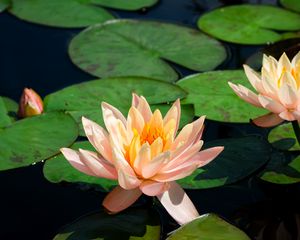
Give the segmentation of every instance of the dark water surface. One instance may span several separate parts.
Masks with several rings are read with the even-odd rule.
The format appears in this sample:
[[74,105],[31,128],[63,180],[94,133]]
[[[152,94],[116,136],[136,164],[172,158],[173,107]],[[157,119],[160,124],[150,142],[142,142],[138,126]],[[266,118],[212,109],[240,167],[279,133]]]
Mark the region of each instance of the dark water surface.
[[[29,167],[0,172],[0,239],[39,239],[43,240],[52,239],[61,227],[82,215],[100,208],[104,193],[81,190],[78,185],[66,184],[53,184],[44,179],[42,172],[43,162]],[[24,87],[29,87],[34,89],[43,96],[70,85],[94,78],[72,64],[68,57],[67,50],[70,40],[82,29],[63,29],[40,26],[22,21],[7,13],[0,13],[0,96],[7,96],[17,101]],[[288,239],[300,239],[295,237],[299,228],[291,220],[295,214],[299,212],[299,185],[285,187],[264,183],[253,177],[236,184],[214,189],[193,191],[188,192],[200,213],[214,212],[231,221],[237,218],[241,212],[237,211],[243,206],[250,206],[243,209],[243,215],[253,222],[259,218],[258,225],[271,222],[270,229],[270,235],[263,239],[280,239],[274,236],[281,221],[287,222],[289,232],[294,235],[283,235],[282,240]],[[148,10],[136,12],[113,11],[119,18],[151,19],[181,24],[196,28],[196,20],[204,12],[223,4],[221,1],[211,0],[161,0],[159,4]],[[233,125],[208,122],[204,140],[209,140],[221,137],[227,137],[233,134],[238,135],[240,130],[251,133],[267,133],[245,124]],[[241,68],[242,63],[252,54],[262,47],[260,46],[245,46],[230,44],[225,44],[229,53],[229,59],[218,69],[232,69]],[[246,229],[250,235],[255,235],[255,227],[247,229],[247,224],[243,224],[244,220],[240,222],[240,226]],[[183,76],[194,72],[176,66]],[[273,3],[277,1],[247,1],[253,3]],[[139,202],[141,204],[150,200],[144,196]],[[172,229],[173,225],[169,225],[164,228],[166,232]],[[222,1],[224,2],[241,3],[246,1]],[[167,213],[165,222],[169,221]]]

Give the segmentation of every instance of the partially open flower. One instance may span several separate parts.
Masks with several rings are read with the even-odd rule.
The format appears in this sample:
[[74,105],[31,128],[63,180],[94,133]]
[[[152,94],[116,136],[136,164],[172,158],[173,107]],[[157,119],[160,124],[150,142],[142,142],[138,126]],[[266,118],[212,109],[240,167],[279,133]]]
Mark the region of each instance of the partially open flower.
[[22,118],[28,117],[41,114],[43,111],[43,102],[41,98],[33,89],[25,88],[21,97],[19,104],[18,116]]
[[238,96],[253,105],[259,107],[265,108],[271,112],[263,116],[257,118],[252,121],[257,125],[263,127],[269,127],[277,125],[285,120],[289,121],[300,120],[300,52],[290,61],[284,52],[278,61],[271,56],[264,55],[263,60],[263,65],[261,71],[261,76],[245,64],[244,67],[245,72],[252,86],[258,93],[258,95],[241,85],[236,85],[229,82],[230,87],[235,91]]
[[118,179],[119,185],[107,195],[103,202],[104,207],[113,213],[119,212],[134,203],[143,193],[149,196],[156,196],[175,220],[181,224],[191,221],[199,215],[193,204],[184,191],[175,181],[191,174],[198,168],[210,162],[222,151],[223,147],[210,148],[199,152],[203,144],[201,137],[203,129],[204,116],[194,122],[185,126],[176,137],[180,118],[180,100],[175,102],[163,119],[160,110],[156,110],[152,113],[146,99],[133,94],[132,106],[129,111],[127,119],[114,107],[106,103],[102,102],[103,117],[107,131],[94,122],[83,117],[82,122],[87,137],[98,153],[80,149],[76,151],[66,148],[60,149],[72,166],[89,175],[111,179]]

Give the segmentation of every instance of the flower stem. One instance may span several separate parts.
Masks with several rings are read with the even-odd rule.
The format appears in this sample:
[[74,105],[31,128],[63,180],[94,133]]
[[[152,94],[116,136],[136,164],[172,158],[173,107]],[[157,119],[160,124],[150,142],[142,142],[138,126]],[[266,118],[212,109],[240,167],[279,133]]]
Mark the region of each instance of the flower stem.
[[300,147],[300,128],[297,120],[293,121],[292,122],[293,129],[299,145]]

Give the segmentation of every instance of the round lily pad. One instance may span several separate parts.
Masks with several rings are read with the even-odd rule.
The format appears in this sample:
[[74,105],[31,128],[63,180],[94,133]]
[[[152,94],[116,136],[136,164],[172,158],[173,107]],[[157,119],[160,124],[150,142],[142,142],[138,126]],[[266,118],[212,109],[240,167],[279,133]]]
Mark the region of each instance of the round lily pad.
[[[116,107],[126,116],[131,105],[132,93],[144,96],[150,104],[154,104],[165,103],[174,101],[178,98],[182,98],[186,96],[186,92],[177,85],[165,82],[139,77],[120,77],[118,78],[110,78],[86,82],[74,85],[49,95],[44,99],[45,107],[45,111],[61,110],[66,111],[71,114],[81,127],[81,117],[84,116],[93,120],[103,126],[102,114],[100,105],[102,101],[104,101]],[[182,111],[185,113],[192,113],[189,111]]]
[[16,116],[16,112],[18,108],[18,104],[12,100],[8,98],[4,97],[0,97],[0,129],[9,125],[14,121]]
[[85,71],[95,76],[101,77],[120,76],[140,76],[149,77],[166,81],[174,81],[179,77],[176,72],[165,60],[178,64],[190,69],[198,71],[205,71],[213,69],[223,62],[226,56],[226,52],[223,46],[217,41],[196,30],[189,28],[172,24],[148,21],[124,20],[113,20],[105,23],[92,26],[83,31],[72,40],[69,49],[69,53],[73,63]]
[[293,140],[293,143],[295,144],[290,144],[289,150],[300,150],[300,147],[298,143],[297,142],[293,128],[291,123],[289,121],[288,123],[279,125],[271,130],[268,136],[268,139],[270,143],[275,143],[275,147],[282,150],[286,150],[286,148],[284,144],[285,143],[281,141],[284,139],[288,139]]
[[229,86],[227,81],[230,81],[236,84],[240,84],[250,89],[252,88],[246,76],[242,70],[227,70],[223,71],[216,71],[197,74],[186,77],[177,82],[177,84],[189,93],[186,99],[183,100],[182,103],[194,104],[195,110],[195,115],[198,116],[206,115],[208,119],[226,122],[249,122],[249,120],[267,113],[264,109],[255,107],[239,98]]
[[89,240],[87,239],[112,240],[159,240],[161,228],[158,213],[152,209],[147,210],[145,209],[129,209],[125,211],[114,215],[101,211],[89,214],[80,218],[72,223],[64,227],[54,238],[54,240]]
[[284,7],[297,12],[300,12],[300,1],[298,0],[280,0],[280,2]]
[[256,137],[246,137],[242,138],[221,139],[205,143],[204,148],[219,146],[224,146],[223,152],[215,159],[207,165],[202,168],[197,169],[193,174],[185,178],[178,180],[178,182],[182,187],[190,189],[202,189],[216,187],[233,183],[245,178],[250,175],[265,164],[270,158],[271,147],[268,143],[261,139]]
[[128,1],[120,0],[89,0],[89,1],[91,4],[95,4],[100,6],[105,7],[122,10],[138,10],[144,8],[150,7],[158,2],[160,0],[132,0]]
[[16,122],[1,130],[0,139],[0,154],[1,158],[0,165],[0,170],[4,170],[9,169],[26,166],[46,159],[58,153],[60,148],[71,145],[77,137],[78,133],[77,125],[71,116],[61,112],[54,112],[24,119]]
[[[300,157],[298,156],[289,163],[280,165],[280,162],[277,167],[273,169],[267,169],[260,177],[262,180],[273,183],[278,184],[292,184],[300,182]],[[273,161],[278,160],[278,156],[277,158],[273,159]]]
[[0,12],[4,11],[9,5],[11,3],[9,1],[11,0],[0,0]]
[[[44,163],[44,168],[43,170],[45,178],[51,182],[56,183],[63,182],[82,183],[93,184],[98,189],[102,191],[110,191],[114,187],[118,185],[117,181],[87,175],[79,171],[72,167],[62,154],[60,154],[48,160]],[[80,148],[92,151],[96,151],[88,141],[84,141],[82,142],[77,142],[72,145],[71,149],[77,150]]]
[[203,31],[219,39],[230,42],[244,44],[263,44],[277,41],[281,39],[281,35],[273,30],[287,31],[300,30],[300,15],[274,6],[252,5],[245,4],[243,5],[237,5],[226,7],[216,9],[201,16],[198,22],[198,27]]
[[236,227],[230,224],[221,218],[214,214],[205,214],[186,224],[174,231],[166,240],[182,240],[186,239],[191,240],[222,240],[220,239],[227,240],[250,240],[250,238],[242,231]]
[[102,8],[93,4],[88,0],[21,0],[11,0],[12,3],[10,9],[9,8],[10,13],[23,20],[39,24],[56,27],[66,27],[70,28],[77,27],[85,27],[94,24],[104,22],[107,20],[114,18],[109,12]]

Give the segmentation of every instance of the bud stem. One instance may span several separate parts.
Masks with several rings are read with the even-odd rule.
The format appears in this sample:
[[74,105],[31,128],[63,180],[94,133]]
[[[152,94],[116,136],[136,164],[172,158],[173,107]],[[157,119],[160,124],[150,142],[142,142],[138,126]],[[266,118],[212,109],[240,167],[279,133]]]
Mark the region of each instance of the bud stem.
[[300,129],[299,124],[297,120],[293,121],[292,122],[293,129],[299,145],[300,147]]

